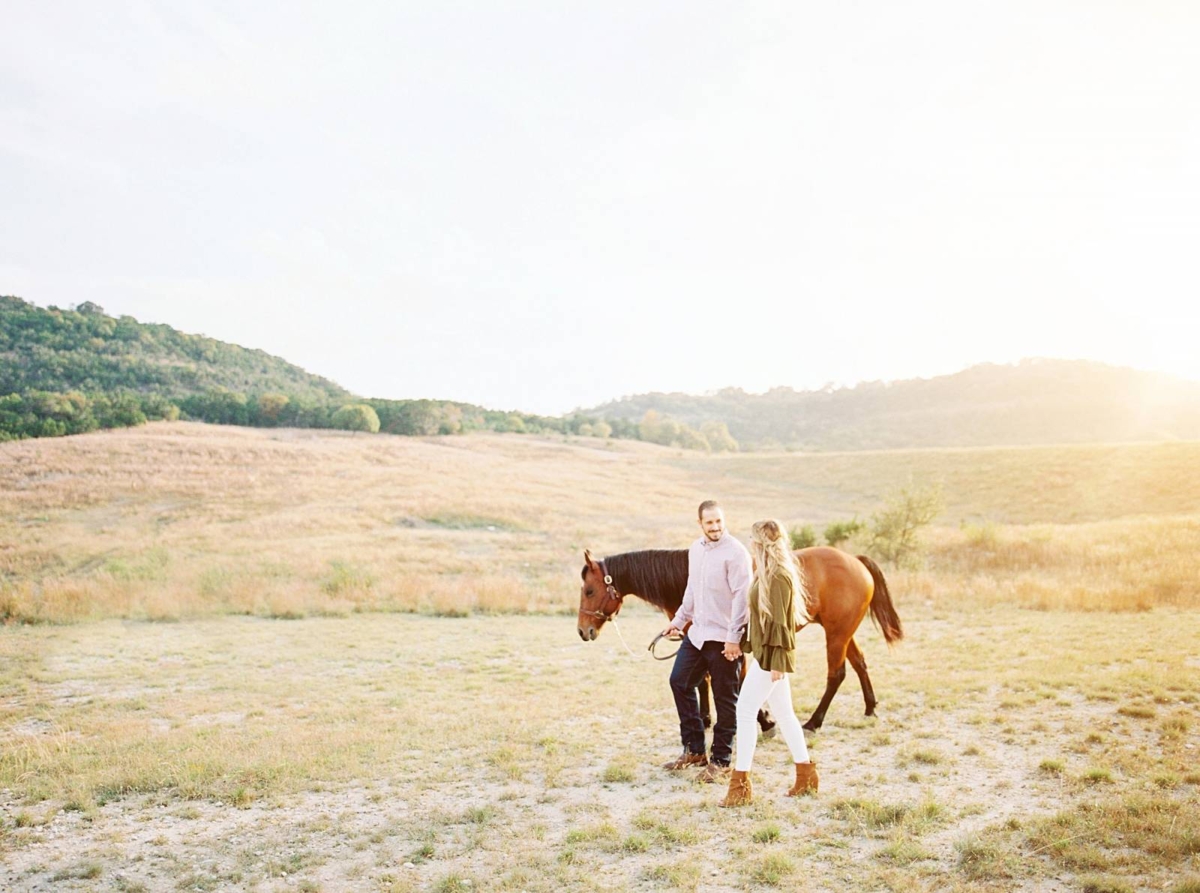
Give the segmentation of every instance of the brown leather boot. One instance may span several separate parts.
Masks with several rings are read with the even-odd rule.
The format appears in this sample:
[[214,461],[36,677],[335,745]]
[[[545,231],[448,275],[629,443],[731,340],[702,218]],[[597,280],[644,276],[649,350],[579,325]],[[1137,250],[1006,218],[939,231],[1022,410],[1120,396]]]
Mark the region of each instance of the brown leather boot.
[[710,760],[697,776],[697,781],[704,783],[714,783],[723,781],[729,778],[731,770],[729,766],[717,763]]
[[717,804],[722,808],[743,806],[752,802],[752,784],[748,772],[733,770],[731,774],[728,791],[724,799]]
[[795,763],[796,775],[795,785],[786,793],[790,797],[806,794],[817,794],[819,780],[815,762]]
[[704,753],[698,754],[691,753],[685,750],[679,757],[663,765],[663,768],[669,771],[679,771],[692,766],[703,766],[707,765],[707,757]]

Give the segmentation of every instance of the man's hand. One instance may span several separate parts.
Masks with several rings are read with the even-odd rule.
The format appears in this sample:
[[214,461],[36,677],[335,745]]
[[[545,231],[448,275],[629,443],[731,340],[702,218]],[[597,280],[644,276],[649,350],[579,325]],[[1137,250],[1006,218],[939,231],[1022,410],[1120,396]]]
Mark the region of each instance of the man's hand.
[[676,640],[682,637],[682,631],[672,625],[669,625],[664,628],[660,635],[665,638]]
[[732,661],[736,660],[742,656],[742,652],[740,647],[740,643],[732,642],[726,642],[722,653],[727,660]]

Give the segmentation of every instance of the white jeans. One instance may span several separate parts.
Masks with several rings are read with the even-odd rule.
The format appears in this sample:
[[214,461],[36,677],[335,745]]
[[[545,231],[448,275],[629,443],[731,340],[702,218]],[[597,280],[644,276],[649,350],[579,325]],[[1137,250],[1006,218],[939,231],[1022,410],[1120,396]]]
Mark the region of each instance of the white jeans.
[[777,681],[772,681],[770,672],[762,670],[752,655],[748,662],[745,675],[738,699],[736,715],[737,719],[735,770],[746,772],[751,768],[758,737],[757,713],[764,703],[768,704],[779,728],[791,751],[794,762],[808,762],[809,758],[803,731],[795,714],[791,699],[789,679],[787,674]]

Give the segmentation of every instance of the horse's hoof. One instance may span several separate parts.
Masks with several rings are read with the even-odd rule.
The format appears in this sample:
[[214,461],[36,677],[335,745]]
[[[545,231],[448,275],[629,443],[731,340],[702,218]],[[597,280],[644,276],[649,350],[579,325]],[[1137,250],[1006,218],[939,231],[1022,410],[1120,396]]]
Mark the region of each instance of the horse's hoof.
[[773,725],[762,730],[761,735],[764,740],[773,739],[777,733],[777,727]]
[[815,724],[810,721],[803,724],[802,729],[806,731],[815,732],[821,727],[819,725]]

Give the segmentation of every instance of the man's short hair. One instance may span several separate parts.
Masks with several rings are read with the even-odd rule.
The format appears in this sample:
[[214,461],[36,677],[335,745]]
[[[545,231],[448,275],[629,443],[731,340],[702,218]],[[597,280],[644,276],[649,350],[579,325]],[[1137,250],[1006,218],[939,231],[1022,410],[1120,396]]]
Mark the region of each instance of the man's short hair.
[[715,509],[720,511],[721,507],[717,501],[709,499],[711,500],[706,500],[700,503],[698,510],[698,518],[702,519],[704,512],[707,510]]

